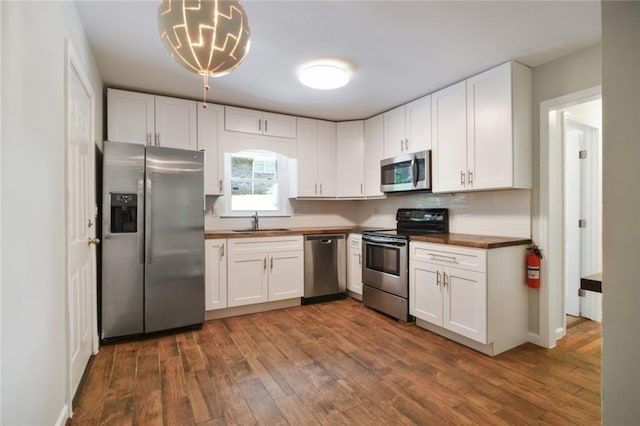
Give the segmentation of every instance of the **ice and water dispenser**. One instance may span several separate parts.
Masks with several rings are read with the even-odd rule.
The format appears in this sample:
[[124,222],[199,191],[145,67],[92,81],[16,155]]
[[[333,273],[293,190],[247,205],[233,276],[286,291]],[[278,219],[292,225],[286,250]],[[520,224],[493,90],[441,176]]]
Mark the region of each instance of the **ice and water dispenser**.
[[111,193],[111,233],[133,233],[137,232],[137,194],[133,193]]

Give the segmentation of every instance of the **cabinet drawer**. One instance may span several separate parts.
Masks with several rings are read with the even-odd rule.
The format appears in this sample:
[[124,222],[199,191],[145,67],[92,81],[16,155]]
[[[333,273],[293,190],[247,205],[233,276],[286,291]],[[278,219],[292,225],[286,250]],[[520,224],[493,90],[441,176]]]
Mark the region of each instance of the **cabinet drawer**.
[[361,234],[350,234],[349,237],[349,248],[357,250],[361,250],[362,238]]
[[482,249],[471,248],[439,244],[435,244],[416,242],[410,242],[410,260],[416,260],[423,261],[438,265],[447,266],[453,266],[462,269],[484,273],[486,272],[486,250]]
[[303,237],[300,235],[292,235],[294,236],[278,237],[264,237],[235,239],[230,239],[228,244],[230,253],[239,254],[262,253],[266,252],[304,250]]

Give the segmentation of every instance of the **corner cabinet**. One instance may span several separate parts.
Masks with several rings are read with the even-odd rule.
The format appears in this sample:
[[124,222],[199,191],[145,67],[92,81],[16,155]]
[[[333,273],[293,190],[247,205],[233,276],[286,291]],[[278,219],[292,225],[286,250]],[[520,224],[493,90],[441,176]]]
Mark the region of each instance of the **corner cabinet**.
[[291,170],[293,181],[291,192],[293,197],[334,198],[337,192],[336,143],[336,123],[332,122],[302,118],[297,118],[297,144],[296,148],[297,158],[295,170]]
[[384,157],[384,122],[383,115],[380,114],[364,121],[364,175],[365,197],[383,197],[384,193],[381,190],[381,167],[380,162]]
[[196,107],[196,102],[194,101],[113,89],[107,89],[107,139],[111,141],[143,144],[193,150],[197,150]]
[[364,197],[365,193],[364,166],[364,121],[350,121],[337,123],[337,155],[336,159],[337,167],[337,197]]
[[409,286],[410,314],[416,317],[417,325],[490,355],[495,355],[528,341],[527,290],[524,280],[526,250],[524,245],[489,249],[482,249],[411,241],[410,247]]
[[205,311],[227,308],[227,259],[225,250],[227,242],[225,239],[210,239],[205,241]]
[[532,110],[531,85],[531,69],[519,64],[511,61],[432,94],[433,188],[433,192],[460,192],[478,190],[517,188],[531,188],[532,180],[531,127]]
[[302,297],[304,285],[304,269],[303,236],[281,237],[245,238],[229,240],[228,275],[228,288],[227,293],[228,307],[232,307]]
[[223,153],[220,147],[224,122],[224,107],[221,105],[207,104],[207,108],[204,108],[202,103],[198,103],[197,118],[198,149],[205,151],[205,195],[221,195],[223,191]]
[[431,149],[431,95],[426,96],[396,108],[383,114],[384,120],[384,158],[392,157],[408,153]]
[[256,134],[286,138],[296,138],[296,117],[285,115],[235,107],[225,107],[225,130],[230,131]]

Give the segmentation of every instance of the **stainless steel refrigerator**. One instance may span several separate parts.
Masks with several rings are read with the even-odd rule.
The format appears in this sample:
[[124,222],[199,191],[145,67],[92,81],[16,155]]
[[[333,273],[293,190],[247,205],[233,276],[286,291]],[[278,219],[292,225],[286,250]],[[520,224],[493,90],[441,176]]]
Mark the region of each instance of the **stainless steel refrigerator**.
[[101,296],[101,339],[153,332],[198,324],[204,321],[204,152],[105,141],[103,149],[103,232]]

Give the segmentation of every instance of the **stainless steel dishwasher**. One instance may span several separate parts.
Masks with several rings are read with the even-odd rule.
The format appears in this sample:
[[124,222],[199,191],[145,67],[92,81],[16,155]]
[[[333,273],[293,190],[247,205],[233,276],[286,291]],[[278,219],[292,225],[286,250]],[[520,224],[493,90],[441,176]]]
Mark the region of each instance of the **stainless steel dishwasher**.
[[313,303],[345,297],[346,293],[346,234],[322,234],[320,235],[308,235],[304,237],[304,291],[303,304]]

